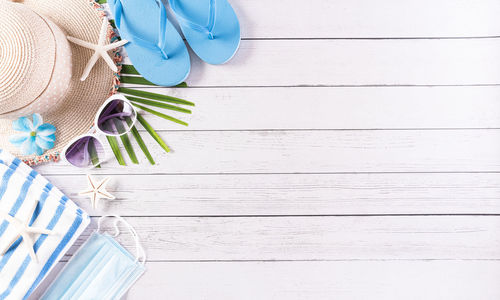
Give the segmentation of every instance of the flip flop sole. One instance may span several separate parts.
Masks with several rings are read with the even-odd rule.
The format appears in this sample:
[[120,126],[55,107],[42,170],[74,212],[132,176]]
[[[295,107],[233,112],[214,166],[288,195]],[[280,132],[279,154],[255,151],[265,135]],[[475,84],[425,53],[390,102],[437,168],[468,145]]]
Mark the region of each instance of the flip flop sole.
[[192,28],[181,20],[186,19],[197,24],[207,24],[209,19],[210,4],[210,0],[169,0],[170,5],[175,7],[174,12],[179,19],[180,26],[183,33],[192,49],[201,59],[210,64],[223,64],[230,60],[235,54],[239,47],[241,38],[240,25],[236,13],[227,0],[216,0],[215,20],[215,24],[213,29],[214,39],[210,39],[206,33]]
[[120,24],[117,25],[121,38],[131,41],[124,46],[132,63],[142,76],[153,83],[162,86],[174,86],[184,81],[190,73],[190,59],[188,51],[180,35],[169,20],[165,20],[165,50],[169,59],[165,59],[159,50],[146,47],[133,41],[139,39],[149,41],[153,44],[157,43],[160,32],[160,9],[166,9],[163,5],[159,6],[155,0],[110,0],[108,2],[111,10],[116,17],[117,2],[121,1],[123,8],[123,12]]

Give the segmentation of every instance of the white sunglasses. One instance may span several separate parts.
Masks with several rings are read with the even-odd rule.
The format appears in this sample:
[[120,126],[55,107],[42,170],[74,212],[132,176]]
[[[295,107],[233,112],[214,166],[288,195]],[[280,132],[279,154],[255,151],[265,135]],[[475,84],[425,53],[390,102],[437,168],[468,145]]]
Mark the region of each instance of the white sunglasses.
[[74,166],[81,168],[92,168],[98,166],[109,158],[102,142],[98,136],[120,136],[126,134],[132,130],[137,120],[137,111],[130,102],[121,94],[116,94],[108,98],[100,108],[96,115],[93,127],[89,134],[81,135],[70,141],[63,151],[62,155],[65,161]]

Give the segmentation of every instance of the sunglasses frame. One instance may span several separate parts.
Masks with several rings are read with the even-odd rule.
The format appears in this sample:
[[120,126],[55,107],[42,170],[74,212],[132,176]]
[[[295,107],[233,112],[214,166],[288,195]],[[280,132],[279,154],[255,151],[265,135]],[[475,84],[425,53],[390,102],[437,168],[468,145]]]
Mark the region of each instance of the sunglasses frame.
[[[89,133],[78,136],[71,140],[63,149],[62,156],[65,162],[77,168],[90,169],[94,168],[110,159],[108,157],[108,152],[104,146],[104,144],[99,137],[102,136],[111,136],[118,137],[123,135],[128,134],[135,125],[137,121],[138,110],[131,103],[123,94],[118,93],[111,96],[101,105],[96,114],[93,125],[89,132]],[[121,100],[130,105],[130,106],[134,111],[136,116],[128,130],[123,133],[119,134],[112,134],[106,133],[99,128],[97,124],[100,116],[102,112],[107,105],[114,100]],[[103,146],[104,156],[107,158],[94,165],[86,167],[79,167],[72,164],[66,157],[66,153],[71,146],[76,142],[81,139],[86,137],[90,137],[96,139]]]

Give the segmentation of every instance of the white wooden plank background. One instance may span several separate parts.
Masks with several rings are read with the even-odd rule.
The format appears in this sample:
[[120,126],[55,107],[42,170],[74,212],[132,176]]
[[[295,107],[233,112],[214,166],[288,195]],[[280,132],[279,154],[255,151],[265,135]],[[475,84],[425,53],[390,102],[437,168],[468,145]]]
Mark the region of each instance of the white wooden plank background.
[[[500,248],[500,22],[500,2],[496,0],[459,1],[455,0],[335,0],[287,1],[231,0],[241,20],[243,41],[240,51],[227,66],[209,66],[194,58],[188,89],[145,88],[192,100],[197,104],[191,116],[178,115],[190,123],[189,128],[172,125],[150,115],[146,116],[175,151],[167,155],[146,136],[158,164],[151,168],[140,154],[142,165],[124,168],[112,163],[92,173],[115,177],[110,189],[118,198],[96,211],[91,209],[87,200],[76,193],[85,186],[83,172],[61,163],[37,168],[95,218],[108,213],[125,215],[143,237],[150,259],[147,273],[131,290],[127,299],[500,299]],[[125,235],[119,240],[131,247]],[[89,228],[78,244],[91,232]]]
[[276,1],[254,0],[238,0],[230,2],[238,13],[242,27],[242,37],[247,38],[267,39],[316,38],[381,38],[478,37],[497,36],[500,32],[500,26],[497,21],[497,17],[500,12],[500,2],[493,0],[464,1],[450,0],[429,0],[415,1],[381,0],[376,2],[368,0],[337,0],[333,1],[313,0],[302,2],[295,0]]

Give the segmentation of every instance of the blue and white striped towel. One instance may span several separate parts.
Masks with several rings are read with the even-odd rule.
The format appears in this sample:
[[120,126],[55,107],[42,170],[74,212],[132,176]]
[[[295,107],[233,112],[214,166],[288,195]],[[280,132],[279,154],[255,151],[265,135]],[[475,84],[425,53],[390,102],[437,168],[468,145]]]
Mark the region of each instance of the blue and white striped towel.
[[[33,235],[34,249],[39,263],[33,261],[23,246],[19,247],[22,242],[21,238],[17,239],[3,256],[0,256],[0,299],[26,299],[40,283],[89,224],[90,220],[89,216],[70,200],[64,194],[36,172],[16,158],[0,149],[0,209],[21,220],[30,220],[30,225],[55,231],[56,235]],[[18,233],[7,221],[0,219],[0,248],[7,243]],[[35,212],[31,211],[36,204]]]

